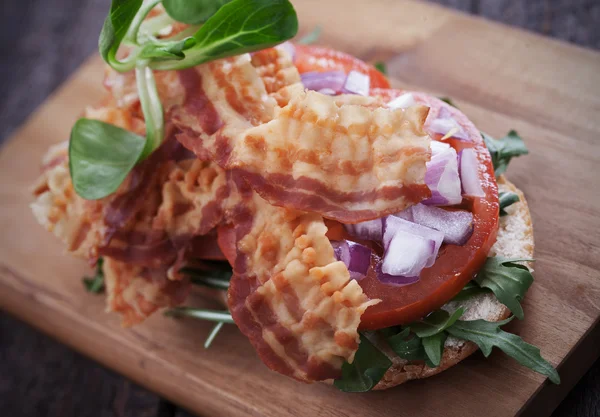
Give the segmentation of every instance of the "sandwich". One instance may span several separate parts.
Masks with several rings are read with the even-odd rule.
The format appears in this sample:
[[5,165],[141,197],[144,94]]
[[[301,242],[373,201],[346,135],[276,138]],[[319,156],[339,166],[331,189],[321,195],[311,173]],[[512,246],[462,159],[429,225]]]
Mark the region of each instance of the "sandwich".
[[[68,254],[87,259],[97,273],[84,281],[87,290],[107,293],[107,310],[121,314],[123,326],[135,326],[160,309],[170,316],[190,316],[216,322],[207,345],[225,323],[233,323],[246,336],[267,368],[302,382],[326,381],[349,393],[389,388],[407,381],[436,375],[480,349],[487,358],[495,346],[522,364],[558,383],[560,375],[535,347],[501,328],[514,319],[525,319],[521,301],[533,282],[533,228],[525,196],[504,175],[511,158],[528,153],[523,141],[514,130],[500,140],[481,132],[451,101],[420,92],[393,89],[380,69],[345,53],[307,43],[314,34],[296,43],[289,42],[298,33],[297,15],[288,0],[235,0],[228,2],[201,2],[113,0],[98,43],[107,67],[105,76],[106,98],[87,109],[73,127],[69,141],[52,146],[44,157],[31,208],[39,223],[65,243]],[[207,310],[185,305],[192,290],[222,301],[223,310]]]

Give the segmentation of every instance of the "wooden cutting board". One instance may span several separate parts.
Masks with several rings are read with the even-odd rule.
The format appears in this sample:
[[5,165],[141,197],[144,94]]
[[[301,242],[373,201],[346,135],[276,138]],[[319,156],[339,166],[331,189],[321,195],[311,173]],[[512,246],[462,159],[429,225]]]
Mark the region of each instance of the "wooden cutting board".
[[67,344],[170,399],[202,415],[395,416],[506,416],[518,414],[548,415],[600,353],[600,188],[597,183],[600,160],[600,54],[419,2],[375,0],[351,3],[341,0],[295,0],[304,33],[318,24],[325,28],[321,42],[372,61],[386,59],[389,72],[399,86],[408,86],[452,97],[481,129],[498,136],[515,127],[526,139],[532,154],[512,162],[508,176],[525,191],[533,212],[536,238],[536,281],[525,301],[526,320],[511,324],[509,329],[541,348],[543,355],[559,368],[563,383],[559,387],[545,383],[542,378],[496,351],[487,361],[479,353],[447,372],[428,380],[413,382],[390,391],[364,394],[345,394],[323,384],[303,385],[269,371],[258,359],[249,344],[232,325],[220,334],[209,351],[201,347],[211,325],[186,319],[175,321],[156,315],[142,325],[129,330],[120,329],[118,316],[104,314],[104,298],[85,293],[79,278],[89,272],[85,264],[62,254],[62,246],[36,223],[27,205],[32,201],[28,189],[39,172],[39,162],[48,145],[67,139],[71,126],[84,107],[102,97],[102,64],[95,56],[40,108],[2,150],[0,157],[0,306]]

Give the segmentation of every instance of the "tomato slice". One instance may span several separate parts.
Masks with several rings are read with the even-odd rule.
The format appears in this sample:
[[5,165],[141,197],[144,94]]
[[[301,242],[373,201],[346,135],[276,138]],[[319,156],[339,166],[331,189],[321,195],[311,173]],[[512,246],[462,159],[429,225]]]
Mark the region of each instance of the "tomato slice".
[[[438,258],[433,266],[423,270],[417,283],[401,287],[395,287],[380,283],[373,268],[360,283],[365,293],[372,299],[379,298],[382,302],[367,309],[361,319],[360,329],[376,329],[409,323],[419,319],[439,308],[455,296],[475,275],[483,265],[496,239],[499,221],[498,189],[490,156],[479,132],[475,127],[461,112],[438,99],[424,94],[414,93],[415,100],[430,107],[430,117],[436,115],[442,107],[446,107],[470,137],[470,142],[451,138],[446,141],[458,151],[468,148],[474,149],[480,162],[480,177],[485,196],[480,198],[469,198],[464,200],[462,206],[474,214],[474,230],[472,235],[464,246],[444,245],[440,250]],[[371,90],[371,95],[380,97],[387,102],[405,93],[399,90]],[[435,134],[433,139],[440,140],[442,135]]]
[[310,72],[314,71],[318,72],[335,71],[344,71],[346,74],[353,70],[369,75],[371,82],[371,88],[390,88],[389,80],[379,71],[373,66],[368,64],[363,61],[348,54],[325,47],[319,46],[305,45],[295,44],[295,60],[294,62],[300,73]]

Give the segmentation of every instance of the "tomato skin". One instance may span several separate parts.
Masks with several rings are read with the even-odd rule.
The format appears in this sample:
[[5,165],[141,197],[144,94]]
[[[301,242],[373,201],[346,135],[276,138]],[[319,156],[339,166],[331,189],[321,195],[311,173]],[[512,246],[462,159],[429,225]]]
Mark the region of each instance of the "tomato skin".
[[[464,203],[474,215],[474,232],[465,245],[443,245],[434,266],[423,270],[417,283],[402,287],[398,287],[382,284],[377,280],[373,267],[360,283],[366,295],[373,299],[382,298],[382,302],[367,309],[361,319],[360,330],[379,329],[396,325],[407,324],[420,319],[450,301],[474,277],[486,261],[489,252],[496,239],[499,221],[498,189],[490,156],[479,132],[466,117],[456,109],[435,98],[420,94],[415,94],[415,100],[428,105],[437,112],[442,106],[448,108],[453,116],[465,129],[471,138],[472,142],[451,139],[447,141],[458,151],[467,148],[474,148],[484,172],[480,172],[485,197],[465,199]],[[370,95],[381,97],[386,103],[404,93],[402,90],[373,90]],[[436,135],[435,139],[439,140],[442,135]]]
[[295,58],[294,62],[300,73],[313,72],[322,72],[338,70],[347,73],[353,70],[369,75],[371,82],[371,88],[389,88],[390,84],[386,76],[379,71],[373,66],[368,64],[361,60],[343,52],[320,46],[305,45],[295,44]]

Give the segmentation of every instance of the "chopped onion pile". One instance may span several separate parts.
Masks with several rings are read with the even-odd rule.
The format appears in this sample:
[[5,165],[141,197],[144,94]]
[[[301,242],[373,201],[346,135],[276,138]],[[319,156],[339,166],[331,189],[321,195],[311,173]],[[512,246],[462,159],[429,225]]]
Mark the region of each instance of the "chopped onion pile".
[[446,143],[436,141],[431,142],[432,155],[431,160],[426,164],[427,170],[425,176],[425,181],[432,192],[432,196],[422,203],[429,205],[452,205],[461,203],[462,199],[461,188],[461,180],[459,176],[457,156],[456,150]]
[[347,232],[353,236],[363,239],[367,240],[371,240],[380,242],[383,237],[383,226],[382,219],[377,219],[375,220],[367,221],[355,224],[344,225]]
[[309,72],[301,74],[301,78],[304,85],[307,89],[318,91],[324,94],[333,95],[342,93],[368,96],[370,88],[370,76],[357,71],[351,71],[347,75],[341,71],[329,71],[327,72]]
[[449,135],[452,137],[462,140],[468,141],[469,137],[463,128],[452,116],[450,112],[446,107],[442,107],[439,112],[437,118],[430,123],[429,128],[432,131],[444,135],[444,136]]
[[371,249],[363,245],[350,241],[345,240],[332,242],[332,244],[336,258],[344,263],[350,272],[350,278],[359,281],[365,277],[369,268],[371,260]]
[[461,151],[459,156],[460,174],[463,194],[466,195],[476,197],[484,197],[485,194],[482,188],[479,176],[479,162],[475,150],[469,148]]

